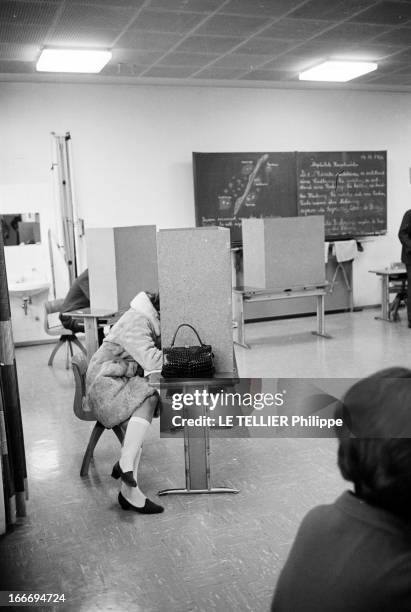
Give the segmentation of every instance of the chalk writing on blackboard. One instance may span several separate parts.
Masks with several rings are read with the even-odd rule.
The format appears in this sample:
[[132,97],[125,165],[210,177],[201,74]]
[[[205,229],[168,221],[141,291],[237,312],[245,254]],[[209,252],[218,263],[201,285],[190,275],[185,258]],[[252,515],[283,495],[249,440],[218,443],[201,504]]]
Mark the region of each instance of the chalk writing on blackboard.
[[297,216],[295,172],[295,153],[281,153],[253,152],[251,153],[193,153],[195,202],[196,210],[196,221],[198,226],[217,225],[227,227],[231,229],[231,239],[233,243],[241,243],[241,218],[258,218],[292,216]]
[[297,154],[297,172],[298,214],[302,216],[311,215],[325,215],[325,230],[327,238],[381,234],[386,231],[386,151],[377,152],[314,152]]
[[386,232],[387,195],[386,151],[349,152],[272,152],[224,153],[193,153],[195,209],[197,226],[219,225],[230,228],[232,244],[241,244],[241,218],[291,217],[299,215],[324,215],[326,238],[342,238],[381,234]]

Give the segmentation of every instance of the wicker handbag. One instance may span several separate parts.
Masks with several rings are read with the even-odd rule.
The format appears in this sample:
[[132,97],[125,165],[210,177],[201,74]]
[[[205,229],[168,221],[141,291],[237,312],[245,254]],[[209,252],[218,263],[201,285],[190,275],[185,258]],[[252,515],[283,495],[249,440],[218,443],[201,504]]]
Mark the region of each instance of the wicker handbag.
[[[214,373],[214,357],[211,346],[203,344],[195,328],[188,324],[183,324],[179,325],[172,339],[170,347],[163,348],[163,365],[161,374],[165,378],[205,378],[212,377]],[[175,341],[178,331],[183,327],[188,327],[192,329],[196,335],[199,342],[198,346],[183,346],[185,347],[174,346]]]

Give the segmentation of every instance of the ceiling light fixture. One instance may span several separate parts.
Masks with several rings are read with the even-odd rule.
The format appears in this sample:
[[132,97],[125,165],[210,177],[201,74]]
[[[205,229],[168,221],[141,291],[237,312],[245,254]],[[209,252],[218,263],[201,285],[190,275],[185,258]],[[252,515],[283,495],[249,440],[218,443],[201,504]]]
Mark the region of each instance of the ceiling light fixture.
[[81,73],[99,73],[112,57],[112,52],[104,50],[93,50],[63,49],[44,49],[39,58],[36,65],[36,70],[43,72],[58,72]]
[[378,64],[373,62],[329,60],[311,68],[299,74],[299,80],[345,82],[378,69]]

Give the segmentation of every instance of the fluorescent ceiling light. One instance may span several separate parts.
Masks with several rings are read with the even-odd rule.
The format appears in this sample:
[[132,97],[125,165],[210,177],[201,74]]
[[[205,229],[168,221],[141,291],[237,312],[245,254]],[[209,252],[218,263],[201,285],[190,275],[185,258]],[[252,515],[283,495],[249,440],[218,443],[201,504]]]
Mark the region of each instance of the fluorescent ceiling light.
[[99,50],[58,49],[44,49],[41,54],[37,62],[36,67],[36,71],[51,72],[90,73],[99,73],[112,57],[111,51]]
[[373,62],[347,61],[332,61],[330,60],[309,69],[299,74],[299,80],[326,81],[334,81],[345,82],[365,74],[377,70],[378,64]]

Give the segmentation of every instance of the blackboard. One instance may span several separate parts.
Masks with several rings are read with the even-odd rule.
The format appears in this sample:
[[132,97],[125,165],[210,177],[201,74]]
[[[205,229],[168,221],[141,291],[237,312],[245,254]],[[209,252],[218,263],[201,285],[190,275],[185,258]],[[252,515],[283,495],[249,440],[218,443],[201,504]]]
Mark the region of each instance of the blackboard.
[[302,216],[311,215],[324,215],[326,238],[332,239],[382,234],[387,230],[387,210],[386,151],[355,152],[310,152],[297,154],[297,176],[298,214]]
[[252,153],[193,153],[194,187],[197,226],[219,225],[230,228],[232,244],[241,244],[241,218],[288,217],[297,215],[296,181],[295,177],[296,159],[294,152],[254,152]]
[[385,233],[387,225],[387,188],[386,151],[348,152],[264,152],[242,153],[193,153],[194,187],[196,218],[196,226],[220,225],[231,229],[231,244],[241,244],[241,218],[292,217],[296,216],[321,215],[325,217],[325,239],[344,239]]

